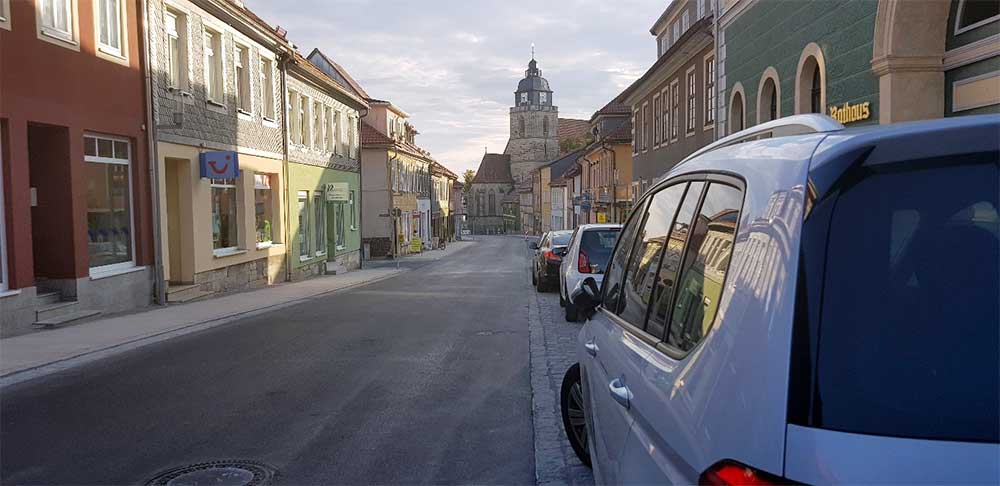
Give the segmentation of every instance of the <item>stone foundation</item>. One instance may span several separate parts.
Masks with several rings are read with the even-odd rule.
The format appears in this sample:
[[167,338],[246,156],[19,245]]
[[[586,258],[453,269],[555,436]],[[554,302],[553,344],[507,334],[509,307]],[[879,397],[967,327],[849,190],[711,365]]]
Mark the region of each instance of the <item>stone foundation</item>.
[[236,264],[226,267],[194,274],[194,284],[199,286],[200,290],[214,293],[247,290],[261,288],[284,280],[284,267],[285,255],[276,255],[267,258],[263,258],[240,264]]
[[388,237],[378,237],[376,238],[365,238],[362,242],[362,246],[366,245],[370,245],[370,258],[383,258],[392,254],[392,240]]

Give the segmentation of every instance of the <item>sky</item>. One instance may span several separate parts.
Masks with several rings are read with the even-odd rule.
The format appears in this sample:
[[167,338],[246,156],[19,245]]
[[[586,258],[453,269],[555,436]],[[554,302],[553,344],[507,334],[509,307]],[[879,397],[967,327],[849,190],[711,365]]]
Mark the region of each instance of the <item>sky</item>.
[[246,5],[270,24],[286,28],[289,38],[305,56],[316,46],[348,70],[372,98],[388,100],[409,114],[411,123],[419,132],[416,143],[456,174],[477,168],[485,150],[496,153],[503,152],[509,133],[509,107],[513,105],[517,82],[524,76],[533,43],[539,68],[549,82],[561,117],[587,119],[636,79],[655,61],[656,44],[648,31],[670,0],[568,0],[546,1],[495,0],[244,0]]

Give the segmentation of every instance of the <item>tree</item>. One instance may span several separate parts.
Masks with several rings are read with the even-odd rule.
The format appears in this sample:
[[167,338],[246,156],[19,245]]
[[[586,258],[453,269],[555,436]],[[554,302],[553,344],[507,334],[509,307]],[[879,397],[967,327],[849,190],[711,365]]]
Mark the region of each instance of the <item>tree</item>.
[[463,173],[463,179],[464,183],[463,190],[466,195],[468,195],[471,188],[472,182],[476,174],[474,170],[468,169]]
[[565,154],[586,146],[592,141],[588,138],[568,138],[560,141],[560,153]]

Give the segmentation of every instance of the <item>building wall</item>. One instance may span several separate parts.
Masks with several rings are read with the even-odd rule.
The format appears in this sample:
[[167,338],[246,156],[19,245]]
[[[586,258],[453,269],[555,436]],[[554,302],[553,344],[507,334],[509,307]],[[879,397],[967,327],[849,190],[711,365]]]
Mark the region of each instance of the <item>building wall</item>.
[[[213,251],[211,181],[200,177],[198,160],[199,148],[160,141],[158,151],[163,186],[161,205],[168,217],[162,222],[167,229],[163,234],[163,258],[166,276],[171,282],[200,284],[207,291],[217,291],[243,289],[284,280],[285,244],[283,246],[285,201],[281,188],[285,187],[282,160],[240,153],[239,158],[242,175],[237,180],[238,253],[218,255]],[[256,234],[254,181],[253,173],[265,173],[271,176],[273,207],[272,235],[275,245],[258,248]],[[166,190],[173,171],[179,187]],[[179,227],[170,228],[170,214],[177,214]],[[176,252],[180,253],[181,268],[176,268],[177,257],[171,255]],[[169,195],[176,192],[176,201]],[[228,270],[230,266],[241,267]]]
[[348,106],[325,91],[291,73],[287,78],[288,89],[293,90],[309,98],[310,103],[318,101],[326,107],[332,108],[334,112],[342,114],[340,121],[340,132],[339,136],[340,146],[337,151],[331,151],[321,144],[314,144],[308,147],[291,141],[288,146],[288,155],[289,161],[323,167],[335,168],[355,171],[359,170],[358,151],[355,150],[357,145],[358,123],[359,111]]
[[551,191],[549,185],[551,181],[551,168],[544,167],[539,170],[539,181],[538,194],[540,198],[540,215],[539,222],[541,226],[541,231],[546,232],[552,229],[551,224],[552,204]]
[[365,240],[376,238],[390,239],[392,235],[391,223],[392,218],[380,215],[390,213],[390,200],[388,164],[388,151],[384,148],[364,148],[362,152],[362,235]]
[[744,89],[745,127],[757,124],[757,97],[762,76],[768,67],[776,69],[780,82],[778,117],[795,114],[795,86],[798,64],[804,48],[810,43],[816,43],[822,51],[826,66],[826,112],[834,105],[869,103],[869,119],[852,123],[858,125],[879,123],[879,83],[872,71],[873,36],[877,5],[875,0],[861,0],[846,2],[803,2],[792,0],[769,0],[754,2],[724,29],[720,42],[720,86],[726,93],[718,98],[723,109],[719,120],[728,120],[727,104],[731,97],[731,89],[739,82]]
[[[281,74],[277,61],[272,63],[274,120],[264,120],[261,107],[263,101],[258,88],[261,78],[259,58],[263,57],[274,59],[275,52],[253,41],[187,0],[150,0],[151,57],[154,107],[158,123],[166,125],[173,123],[173,114],[183,106],[184,122],[181,129],[159,129],[160,141],[195,145],[205,142],[207,149],[234,149],[238,147],[249,153],[279,158],[283,153]],[[188,84],[185,88],[192,96],[181,96],[168,87],[167,47],[164,14],[167,6],[185,15],[187,53]],[[203,33],[207,27],[223,33],[223,59],[224,99],[221,106],[208,100],[205,82],[205,42]],[[238,113],[234,61],[237,41],[249,48],[249,73],[251,101],[251,114]]]
[[[710,40],[701,41],[688,58],[671,69],[663,67],[664,72],[655,77],[660,81],[645,88],[632,106],[636,148],[632,156],[632,178],[647,185],[664,174],[684,158],[715,139],[715,123],[707,123],[704,110],[706,86],[705,63],[714,57],[714,47]],[[679,118],[677,136],[656,136],[655,109],[657,99],[669,98],[668,94],[675,82],[680,91],[677,112]],[[688,93],[687,72],[694,72],[696,82],[695,101],[695,118],[693,126],[689,127],[687,119],[687,99]],[[642,106],[647,106],[647,121],[642,116]],[[641,138],[645,133],[646,147],[642,147]],[[670,129],[665,123],[663,131]]]
[[[469,197],[469,202],[467,222],[467,227],[475,234],[497,234],[510,229],[514,222],[505,222],[503,215],[502,201],[504,197],[512,188],[511,184],[503,183],[476,183],[471,186]],[[489,196],[491,190],[495,197],[494,213],[489,211]],[[478,195],[482,193],[482,206],[480,207]]]
[[[361,215],[361,210],[357,198],[359,191],[359,175],[355,172],[338,170],[291,162],[288,166],[288,189],[287,200],[290,204],[287,253],[291,270],[290,275],[292,280],[298,280],[307,276],[324,274],[326,261],[342,261],[346,258],[352,262],[357,261],[361,243],[361,237],[358,225]],[[355,204],[346,203],[344,208],[345,220],[345,244],[343,249],[337,249],[335,245],[335,220],[334,203],[325,201],[325,185],[329,183],[347,183],[351,191],[355,192]],[[316,192],[322,194],[326,208],[326,253],[317,256],[315,245],[316,222],[313,203]],[[300,191],[308,192],[307,219],[307,235],[310,245],[310,254],[304,256],[300,250],[301,237],[299,232],[298,195]]]
[[[123,59],[98,52],[95,40],[94,6],[92,0],[75,1],[78,44],[71,46],[39,38],[34,1],[10,1],[10,26],[0,28],[0,145],[2,149],[3,217],[6,257],[7,287],[20,290],[22,294],[5,293],[0,302],[18,300],[19,304],[0,304],[3,325],[20,320],[27,313],[6,310],[34,305],[35,261],[48,260],[60,252],[62,261],[58,277],[65,279],[65,287],[83,304],[95,297],[89,267],[84,148],[84,133],[112,135],[128,139],[131,147],[132,232],[135,238],[133,253],[137,267],[149,266],[154,262],[151,216],[148,155],[141,53],[138,2],[125,1]],[[135,275],[124,275],[102,280],[101,286],[123,292],[120,300],[104,310],[113,312],[122,309],[118,304],[136,307],[151,303],[152,281],[148,272],[140,271]],[[29,133],[40,129],[49,132],[63,149],[55,172],[42,171],[41,165],[33,169],[29,159]],[[65,244],[57,250],[55,241],[37,241],[45,247],[45,254],[39,254],[33,235],[46,218],[39,212],[43,202],[60,213],[63,223],[57,238]],[[30,187],[43,178],[55,184],[52,190],[38,192],[39,207],[31,208]],[[132,300],[131,293],[137,291],[140,297]]]

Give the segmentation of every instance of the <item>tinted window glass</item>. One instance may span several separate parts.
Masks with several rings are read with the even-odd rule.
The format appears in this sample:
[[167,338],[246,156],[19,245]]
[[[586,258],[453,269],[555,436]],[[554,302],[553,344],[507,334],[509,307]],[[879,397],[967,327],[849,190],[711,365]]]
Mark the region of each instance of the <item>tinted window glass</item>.
[[[671,312],[667,343],[683,351],[688,351],[698,344],[710,328],[715,318],[724,279],[729,262],[742,202],[742,193],[734,187],[712,182],[708,187],[704,200],[688,237],[687,251],[684,256],[679,283]],[[727,248],[717,253],[714,248]]]
[[624,320],[640,328],[644,328],[644,323],[658,268],[662,248],[687,184],[682,183],[666,188],[654,194],[650,202],[645,222],[636,240],[636,246],[625,276],[623,291],[622,307],[619,314]]
[[603,281],[603,290],[604,294],[603,307],[610,312],[617,313],[620,301],[622,277],[630,255],[638,228],[642,223],[645,211],[645,200],[633,210],[618,242],[606,276]]
[[933,439],[997,442],[1000,425],[1000,373],[998,289],[1000,278],[998,235],[998,171],[995,163],[945,167],[870,175],[839,197],[831,218],[816,361],[815,415],[819,426],[852,432]]
[[567,232],[565,233],[557,233],[553,235],[552,240],[552,246],[567,246],[569,243],[572,236],[572,232]]
[[659,271],[653,297],[655,303],[647,324],[647,332],[658,337],[663,337],[667,315],[673,295],[676,278],[679,270],[685,244],[692,220],[704,187],[704,182],[692,183],[687,193],[676,218],[669,236],[668,244]]
[[618,235],[620,230],[616,228],[614,229],[588,230],[583,232],[580,245],[579,255],[579,259],[589,264],[594,273],[603,273],[611,256]]

